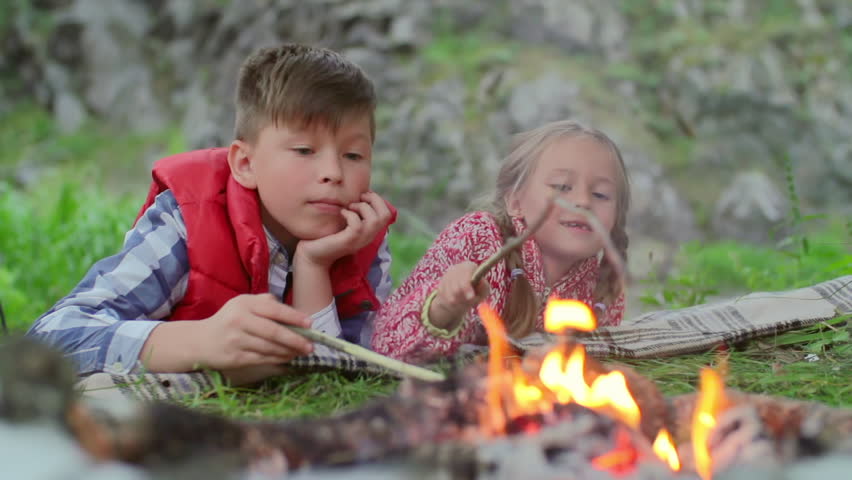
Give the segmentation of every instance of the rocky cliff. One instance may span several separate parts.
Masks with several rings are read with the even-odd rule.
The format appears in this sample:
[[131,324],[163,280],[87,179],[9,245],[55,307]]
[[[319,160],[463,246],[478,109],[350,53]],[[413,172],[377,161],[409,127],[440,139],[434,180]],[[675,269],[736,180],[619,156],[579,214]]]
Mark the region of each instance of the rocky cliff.
[[50,109],[61,128],[71,132],[93,117],[135,131],[151,130],[179,121],[190,148],[228,143],[232,126],[231,94],[240,60],[257,47],[284,41],[318,44],[337,49],[364,67],[377,84],[381,102],[373,187],[436,230],[468,206],[472,197],[488,188],[510,134],[556,118],[574,117],[610,133],[625,152],[634,192],[631,235],[667,245],[695,238],[722,236],[766,243],[789,214],[786,175],[793,174],[803,208],[850,215],[852,191],[852,3],[842,0],[667,0],[651,2],[582,0],[505,0],[486,2],[458,2],[446,0],[248,0],[244,1],[90,0],[2,0],[4,13],[0,23],[0,110],[25,96]]

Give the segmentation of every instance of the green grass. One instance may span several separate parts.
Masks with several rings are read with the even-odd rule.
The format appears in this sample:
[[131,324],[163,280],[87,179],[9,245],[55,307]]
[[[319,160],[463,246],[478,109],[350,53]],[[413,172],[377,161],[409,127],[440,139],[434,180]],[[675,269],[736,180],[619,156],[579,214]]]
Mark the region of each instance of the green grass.
[[708,297],[719,294],[728,295],[758,291],[786,290],[810,285],[852,273],[852,234],[849,221],[835,220],[809,233],[789,236],[774,246],[743,244],[732,241],[722,241],[710,243],[693,242],[682,245],[677,260],[677,272],[665,281],[646,291],[643,300],[651,305],[668,308],[680,308],[704,302]]
[[44,312],[57,300],[68,293],[95,261],[116,252],[122,243],[124,233],[131,226],[140,203],[121,197],[112,196],[97,188],[85,189],[75,184],[58,182],[28,194],[11,188],[8,184],[0,183],[0,297],[11,329],[16,331],[26,329],[37,316]]
[[184,405],[213,413],[223,414],[233,418],[254,419],[267,417],[282,418],[297,418],[320,417],[351,409],[372,399],[392,393],[398,384],[397,379],[381,375],[348,374],[340,371],[331,370],[313,372],[287,377],[281,377],[268,380],[252,388],[235,388],[224,384],[217,378],[214,390],[206,394],[186,399]]

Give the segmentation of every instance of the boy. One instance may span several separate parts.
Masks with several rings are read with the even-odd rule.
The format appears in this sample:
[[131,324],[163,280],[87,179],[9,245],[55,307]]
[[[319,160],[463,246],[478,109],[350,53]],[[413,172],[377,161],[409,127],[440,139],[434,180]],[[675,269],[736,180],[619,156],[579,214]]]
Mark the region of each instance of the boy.
[[388,225],[395,221],[395,209],[369,188],[376,101],[373,84],[358,67],[330,50],[291,44],[254,52],[242,65],[237,83],[235,138],[229,147],[187,152],[162,159],[154,165],[152,187],[120,254],[97,261],[74,290],[34,323],[27,333],[65,351],[83,375],[100,371],[119,374],[144,370],[152,372],[186,372],[201,368],[218,369],[235,384],[249,383],[284,372],[282,363],[313,351],[312,344],[283,325],[309,327],[368,346],[372,315],[390,291],[390,256],[385,239]]

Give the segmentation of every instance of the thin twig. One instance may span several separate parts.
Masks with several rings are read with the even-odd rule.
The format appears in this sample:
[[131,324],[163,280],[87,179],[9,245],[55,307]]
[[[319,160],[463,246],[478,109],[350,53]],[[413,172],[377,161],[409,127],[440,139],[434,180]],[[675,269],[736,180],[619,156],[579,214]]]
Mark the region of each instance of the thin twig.
[[510,254],[514,250],[522,245],[533,233],[539,229],[554,207],[554,203],[557,199],[554,193],[548,199],[542,214],[537,218],[535,222],[531,225],[519,236],[508,239],[502,248],[492,255],[481,264],[477,268],[471,278],[471,284],[475,287],[481,280],[488,271],[502,259]]
[[609,232],[603,226],[597,217],[591,211],[575,206],[561,198],[556,198],[555,202],[559,207],[575,213],[583,215],[589,222],[592,228],[593,232],[599,235],[603,242],[605,256],[607,256],[614,268],[618,277],[622,292],[626,291],[627,278],[624,260],[613,243]]
[[361,360],[378,365],[406,376],[426,381],[441,381],[446,379],[445,374],[402,362],[369,350],[360,346],[315,330],[294,326],[284,325],[294,332],[310,340],[324,345],[335,350],[347,353]]
[[[615,247],[609,234],[594,214],[590,211],[575,206],[560,198],[554,193],[549,198],[541,215],[520,236],[510,238],[500,250],[488,258],[477,268],[472,276],[471,284],[475,287],[488,271],[502,259],[525,242],[533,233],[539,229],[552,210],[555,205],[567,210],[584,216],[588,221],[594,233],[600,236],[603,242],[604,253],[610,260],[616,272],[622,291],[626,291],[626,269],[624,260]],[[505,336],[508,340],[518,342],[507,334]]]

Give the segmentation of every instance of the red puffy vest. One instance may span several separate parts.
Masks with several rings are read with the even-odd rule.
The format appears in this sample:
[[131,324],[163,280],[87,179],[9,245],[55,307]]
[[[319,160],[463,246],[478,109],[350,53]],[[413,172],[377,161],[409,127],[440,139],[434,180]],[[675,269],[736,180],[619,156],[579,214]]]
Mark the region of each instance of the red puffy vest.
[[[156,162],[152,170],[153,181],[146,200],[137,217],[137,221],[160,192],[170,189],[178,202],[187,230],[187,245],[190,270],[186,294],[169,316],[168,320],[189,320],[209,318],[233,297],[245,293],[268,293],[269,250],[261,221],[258,192],[242,187],[231,176],[225,147],[187,152],[164,158]],[[354,254],[341,258],[331,266],[330,276],[339,318],[342,320],[364,311],[378,309],[379,303],[366,277],[387,231],[386,226],[372,242]],[[392,214],[391,224],[396,220],[396,210],[389,204]],[[290,294],[285,303],[293,303]]]

